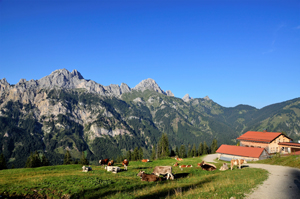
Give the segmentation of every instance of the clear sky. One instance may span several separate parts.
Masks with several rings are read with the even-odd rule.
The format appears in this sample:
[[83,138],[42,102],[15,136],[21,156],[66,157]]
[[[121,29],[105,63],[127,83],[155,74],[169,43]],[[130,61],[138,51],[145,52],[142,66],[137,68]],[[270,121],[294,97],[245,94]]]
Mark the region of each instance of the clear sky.
[[22,78],[29,79],[39,79],[50,74],[53,70],[65,68],[70,71],[77,69],[85,79],[91,79],[104,86],[125,83],[132,88],[144,79],[153,78],[163,90],[171,90],[175,96],[181,98],[187,93],[194,98],[201,98],[208,96],[217,103],[226,107],[233,107],[239,104],[245,104],[260,108],[272,104],[300,97],[300,0],[248,0],[217,1],[213,0],[183,1],[160,0],[138,1],[94,1],[32,0],[28,1],[0,0],[0,79],[5,78],[11,84],[15,84]]

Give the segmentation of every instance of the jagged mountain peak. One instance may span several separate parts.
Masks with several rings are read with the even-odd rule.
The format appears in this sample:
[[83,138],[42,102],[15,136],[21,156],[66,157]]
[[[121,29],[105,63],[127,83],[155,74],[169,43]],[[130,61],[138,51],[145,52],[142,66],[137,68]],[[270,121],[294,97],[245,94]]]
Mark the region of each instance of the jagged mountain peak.
[[80,73],[76,70],[74,70],[71,72],[70,72],[66,69],[59,69],[54,71],[49,75],[44,77],[39,80],[38,81],[39,86],[44,87],[53,87],[55,86],[67,88],[75,88],[80,84],[81,80],[85,80],[84,79]]
[[71,72],[72,75],[78,77],[80,79],[84,79],[80,72],[75,69]]
[[186,94],[182,99],[183,101],[188,102],[192,99],[194,99],[190,97],[189,94]]
[[[48,88],[63,88],[70,89],[83,88],[90,92],[97,93],[104,96],[112,96],[119,97],[124,93],[131,92],[131,90],[145,91],[146,90],[152,90],[156,92],[161,93],[168,96],[175,96],[171,91],[164,92],[159,86],[156,81],[150,78],[146,79],[142,81],[132,89],[128,85],[124,83],[120,85],[113,84],[106,86],[99,84],[92,80],[85,80],[81,73],[75,69],[71,72],[64,68],[62,69],[58,69],[52,72],[48,75],[38,80],[33,80],[27,81],[26,79],[22,79],[17,83],[15,88],[24,91],[27,89]],[[11,87],[4,77],[0,82],[0,90],[5,90]]]
[[166,95],[166,94],[153,79],[149,78],[144,80],[143,80],[137,85],[132,89],[142,91],[148,90],[146,89],[157,91],[155,92],[161,93]]
[[209,100],[210,100],[209,96],[206,96],[202,99]]
[[49,75],[47,75],[53,78],[54,76],[54,78],[59,76],[63,76],[69,79],[75,77],[79,79],[84,79],[80,72],[79,72],[75,69],[71,72],[64,68],[63,69],[59,69],[54,71]]
[[170,96],[174,97],[174,94],[169,90],[167,90],[166,93],[169,97]]

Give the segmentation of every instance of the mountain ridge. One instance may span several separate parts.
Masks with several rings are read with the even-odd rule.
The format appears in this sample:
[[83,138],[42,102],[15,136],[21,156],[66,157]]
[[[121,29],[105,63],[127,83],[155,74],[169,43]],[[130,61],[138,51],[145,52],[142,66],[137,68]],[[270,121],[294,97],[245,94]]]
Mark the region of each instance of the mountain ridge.
[[266,128],[270,131],[277,131],[284,132],[295,140],[300,139],[300,98],[297,98],[258,109],[248,105],[238,105],[234,107],[226,108],[216,103],[207,96],[203,98],[191,98],[187,94],[185,100],[173,96],[171,91],[163,91],[153,79],[147,79],[142,81],[132,89],[127,84],[103,86],[91,80],[85,80],[77,69],[70,72],[65,69],[60,69],[38,80],[28,80],[22,79],[15,85],[10,85],[5,78],[0,80],[0,153],[4,154],[6,158],[10,159],[10,164],[20,167],[25,164],[26,158],[32,151],[39,150],[47,153],[52,158],[52,164],[60,164],[60,160],[67,149],[75,157],[80,157],[82,150],[86,153],[89,160],[94,161],[101,158],[114,157],[137,147],[143,148],[145,157],[149,157],[153,146],[157,144],[162,134],[167,133],[171,147],[174,151],[176,146],[184,145],[190,147],[194,144],[198,145],[202,142],[211,143],[213,139],[217,139],[219,144],[236,144],[235,138],[248,130],[261,131]]

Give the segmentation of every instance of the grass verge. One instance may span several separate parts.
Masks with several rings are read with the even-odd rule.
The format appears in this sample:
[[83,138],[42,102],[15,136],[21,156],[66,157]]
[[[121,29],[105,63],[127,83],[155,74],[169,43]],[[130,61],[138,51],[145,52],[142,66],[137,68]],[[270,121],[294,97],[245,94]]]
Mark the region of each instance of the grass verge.
[[291,167],[298,168],[300,169],[300,155],[293,155],[285,156],[275,155],[271,157],[271,158],[263,160],[257,161],[254,163],[260,163],[265,164],[276,165],[287,166]]

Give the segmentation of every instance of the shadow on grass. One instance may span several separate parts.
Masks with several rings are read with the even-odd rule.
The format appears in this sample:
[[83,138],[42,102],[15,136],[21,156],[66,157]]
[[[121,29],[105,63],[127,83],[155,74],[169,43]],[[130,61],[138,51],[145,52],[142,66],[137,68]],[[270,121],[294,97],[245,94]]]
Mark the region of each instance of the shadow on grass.
[[175,195],[180,196],[186,192],[192,189],[198,188],[203,186],[203,184],[208,183],[212,181],[213,181],[214,177],[212,177],[204,179],[197,183],[189,185],[181,186],[180,182],[179,184],[178,182],[178,186],[171,188],[165,190],[158,193],[148,194],[144,195],[140,197],[135,197],[141,199],[160,198],[164,198],[169,197]]
[[137,170],[146,169],[152,169],[154,167],[135,167],[132,169],[139,169]]
[[189,174],[190,173],[178,173],[174,175],[175,179],[178,179],[187,177]]
[[249,168],[249,165],[241,165],[241,169],[247,167],[245,168]]
[[[132,187],[125,188],[124,186],[120,185],[112,185],[115,186],[120,186],[116,189],[112,190],[109,188],[110,190],[106,191],[105,190],[105,188],[107,188],[106,190],[108,189],[108,187],[95,188],[96,189],[87,189],[82,193],[77,194],[72,196],[71,198],[77,198],[92,199],[96,199],[105,197],[109,197],[114,195],[118,193],[127,193],[131,194],[138,190],[148,187],[157,186],[157,184],[163,184],[167,182],[167,180],[163,179],[163,181],[159,182],[152,182],[148,183],[138,184],[136,186]],[[122,186],[122,189],[118,189],[118,188]]]
[[[107,197],[112,196],[120,192],[125,193],[133,194],[136,190],[139,190],[144,188],[147,187],[149,188],[153,186],[157,186],[157,184],[161,184],[168,183],[169,179],[168,181],[165,177],[162,177],[162,181],[160,182],[150,182],[146,184],[137,184],[136,186],[127,188],[123,187],[122,189],[118,189],[105,191],[105,187],[93,189],[85,190],[84,193],[80,193],[76,195],[73,195],[72,198],[90,198],[88,199]],[[198,186],[198,184],[195,185],[192,185],[185,188],[186,187],[179,187],[173,188],[167,191],[167,192],[168,193],[162,192],[162,197],[163,197],[167,194],[169,195],[172,190],[174,193],[179,191],[185,191],[192,186]],[[190,174],[188,173],[180,173],[175,175],[175,179],[185,178]],[[158,195],[160,196],[160,194],[156,194],[157,195],[151,196],[152,195],[145,197],[146,198],[157,198]],[[119,186],[117,185],[112,185],[115,186]],[[141,197],[142,198],[144,198],[144,197],[145,196]],[[177,184],[180,185],[180,183]]]

